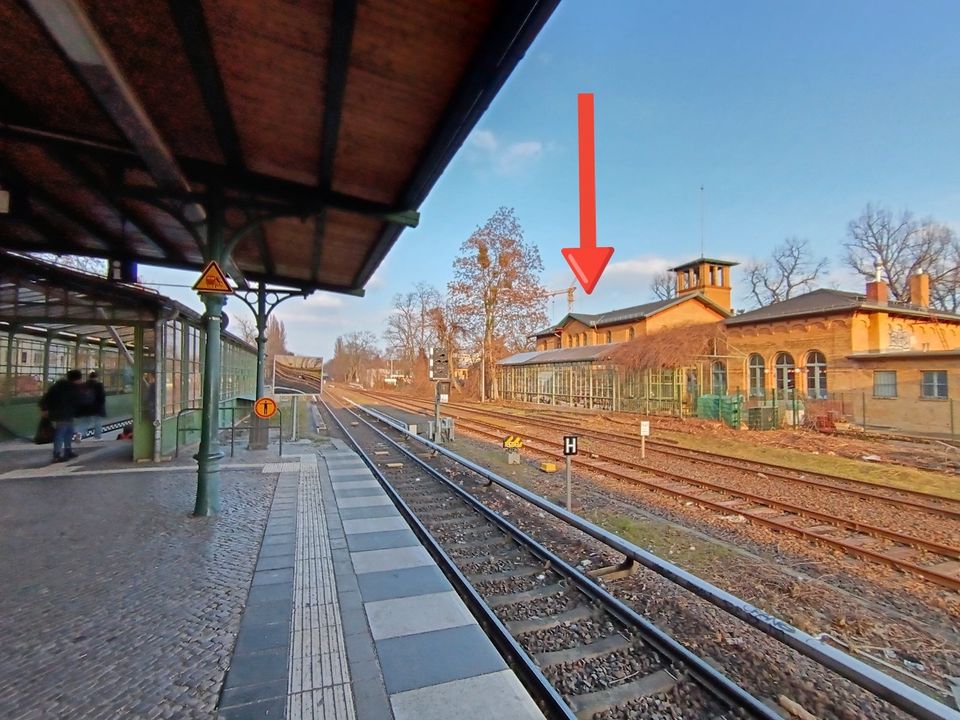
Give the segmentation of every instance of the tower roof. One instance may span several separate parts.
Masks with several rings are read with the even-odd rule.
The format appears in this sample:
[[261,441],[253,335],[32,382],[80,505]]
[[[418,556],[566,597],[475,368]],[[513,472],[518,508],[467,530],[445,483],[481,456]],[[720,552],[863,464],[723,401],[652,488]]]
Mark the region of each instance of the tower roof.
[[702,257],[688,262],[669,269],[670,272],[675,272],[695,267],[705,263],[710,264],[730,267],[738,265],[740,263],[734,261],[722,260]]

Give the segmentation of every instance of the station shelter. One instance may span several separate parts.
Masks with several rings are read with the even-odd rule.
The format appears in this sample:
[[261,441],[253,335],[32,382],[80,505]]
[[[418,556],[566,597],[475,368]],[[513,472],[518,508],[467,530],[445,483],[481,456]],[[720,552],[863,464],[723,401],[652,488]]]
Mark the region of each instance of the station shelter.
[[[0,431],[9,437],[32,438],[39,420],[39,400],[45,390],[69,370],[96,371],[107,392],[107,437],[115,437],[125,426],[133,429],[133,457],[137,460],[158,460],[172,455],[179,446],[195,445],[198,440],[204,333],[200,315],[180,303],[142,286],[73,270],[21,254],[0,251]],[[221,360],[221,426],[227,427],[249,415],[255,386],[256,349],[229,332],[223,332]]]

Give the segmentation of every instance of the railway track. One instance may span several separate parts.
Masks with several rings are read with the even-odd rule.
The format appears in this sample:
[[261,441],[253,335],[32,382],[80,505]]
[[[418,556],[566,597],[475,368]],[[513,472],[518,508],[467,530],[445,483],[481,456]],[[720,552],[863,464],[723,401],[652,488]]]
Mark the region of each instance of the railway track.
[[[599,474],[636,484],[710,509],[727,516],[739,515],[759,524],[841,550],[849,555],[891,566],[953,590],[960,590],[960,548],[885,529],[857,520],[845,518],[705,480],[663,470],[593,450],[574,459],[575,464]],[[550,458],[563,459],[561,440],[525,432],[526,447]],[[462,427],[498,443],[509,429],[492,422],[466,418],[462,414],[458,417]],[[416,411],[421,409],[418,403],[405,403],[394,398],[364,392],[368,397]]]
[[[761,473],[768,478],[872,500],[899,507],[907,507],[953,519],[960,519],[960,502],[940,495],[906,489],[883,486],[857,479],[817,472],[802,471],[792,467],[722,455],[711,451],[680,448],[664,442],[646,438],[647,451],[730,469]],[[462,412],[489,417],[496,417],[515,422],[535,420],[540,426],[564,432],[583,430],[582,437],[606,441],[639,450],[641,441],[637,434],[622,433],[588,427],[582,415],[547,409],[533,409],[534,415],[522,414],[503,409],[493,410],[460,403],[449,403],[444,405],[447,412]],[[364,391],[368,395],[388,402],[406,402],[420,411],[433,410],[429,402]]]
[[671,717],[676,718],[779,718],[777,714],[613,596],[598,584],[485,506],[411,451],[400,433],[382,424],[374,425],[352,411],[323,405],[326,414],[372,469],[451,580],[470,595],[473,608],[482,612],[488,631],[500,635],[499,645],[508,647],[527,684],[549,716],[585,718]]

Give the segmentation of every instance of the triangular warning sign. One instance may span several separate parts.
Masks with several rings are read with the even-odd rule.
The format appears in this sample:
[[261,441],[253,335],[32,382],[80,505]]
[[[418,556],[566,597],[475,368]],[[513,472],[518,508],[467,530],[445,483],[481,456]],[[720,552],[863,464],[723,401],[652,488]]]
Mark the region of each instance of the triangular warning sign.
[[215,261],[211,261],[206,266],[202,272],[200,277],[191,289],[201,293],[233,294],[233,290],[230,286],[225,275],[219,266]]

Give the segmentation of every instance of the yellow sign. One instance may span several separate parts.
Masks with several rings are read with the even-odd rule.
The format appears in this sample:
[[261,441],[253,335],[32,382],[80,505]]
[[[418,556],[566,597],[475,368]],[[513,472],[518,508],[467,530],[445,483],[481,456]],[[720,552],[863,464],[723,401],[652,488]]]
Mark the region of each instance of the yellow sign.
[[233,290],[230,286],[225,275],[220,267],[215,261],[211,261],[206,266],[202,272],[200,277],[192,288],[195,291],[203,293],[232,294]]
[[262,419],[270,419],[277,411],[277,403],[272,398],[264,397],[256,400],[254,404],[254,411],[257,416]]
[[523,447],[523,439],[519,436],[510,435],[504,439],[503,444],[503,448],[514,449],[519,449]]

